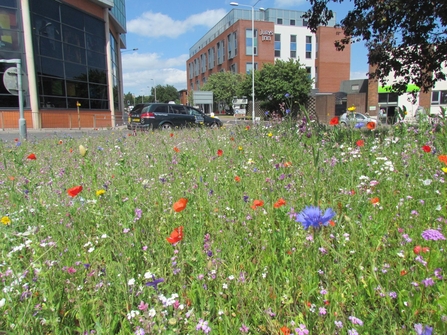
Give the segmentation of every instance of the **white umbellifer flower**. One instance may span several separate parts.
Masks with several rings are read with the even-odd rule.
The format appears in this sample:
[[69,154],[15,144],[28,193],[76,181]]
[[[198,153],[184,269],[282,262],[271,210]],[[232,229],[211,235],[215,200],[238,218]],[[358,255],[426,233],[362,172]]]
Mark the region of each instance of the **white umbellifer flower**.
[[423,181],[423,185],[428,186],[432,183],[432,180],[431,179],[427,179]]
[[90,253],[94,251],[95,249],[96,248],[92,247],[88,249],[88,253]]
[[155,318],[156,313],[155,309],[151,308],[153,309],[151,309],[148,311],[148,315],[153,318],[154,316]]
[[0,301],[0,308],[4,307],[6,302],[5,298],[2,298]]
[[100,237],[103,239],[107,238],[108,237],[107,234],[104,234]]
[[129,279],[128,284],[130,286],[131,286],[135,284],[135,280],[136,279],[133,278]]
[[150,271],[148,271],[144,274],[144,278],[147,279],[152,279],[153,275]]

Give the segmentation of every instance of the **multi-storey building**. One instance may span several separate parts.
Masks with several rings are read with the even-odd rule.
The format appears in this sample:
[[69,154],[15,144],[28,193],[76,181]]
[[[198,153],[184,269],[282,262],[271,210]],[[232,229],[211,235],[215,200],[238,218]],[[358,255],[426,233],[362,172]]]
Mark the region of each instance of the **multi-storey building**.
[[[315,34],[308,29],[306,20],[301,17],[305,12],[290,10],[274,9],[258,10],[254,11],[254,41],[252,31],[252,10],[233,9],[210,30],[196,43],[190,49],[190,57],[187,61],[187,91],[200,89],[210,75],[220,71],[231,71],[235,73],[247,73],[254,69],[262,69],[263,64],[274,63],[276,59],[286,60],[295,59],[305,66],[309,74],[314,80],[314,88],[320,92],[338,92],[342,81],[350,79],[350,45],[346,47],[344,51],[337,51],[334,45],[335,40],[340,40],[344,36],[341,28],[335,27],[335,16],[329,23],[327,27],[319,27]],[[254,50],[254,65],[252,61],[252,50]]]
[[[121,120],[123,108],[123,96],[121,62],[121,49],[125,48],[126,19],[125,12],[125,0],[2,0],[0,4],[0,80],[5,74],[12,65],[4,60],[21,59],[24,86],[23,97],[24,114],[28,127],[39,128],[66,127],[89,127],[113,125]],[[18,126],[19,113],[17,92],[12,92],[0,81],[0,128],[14,128]],[[79,123],[77,110],[79,106]]]

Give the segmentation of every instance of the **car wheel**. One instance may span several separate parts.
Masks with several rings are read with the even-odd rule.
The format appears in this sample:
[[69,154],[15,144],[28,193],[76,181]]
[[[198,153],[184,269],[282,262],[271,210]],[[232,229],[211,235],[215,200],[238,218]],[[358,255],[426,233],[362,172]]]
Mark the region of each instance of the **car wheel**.
[[165,124],[162,124],[160,128],[163,130],[171,130],[172,128],[172,124],[168,123],[163,123]]
[[346,127],[347,125],[345,122],[341,122],[341,125]]
[[219,127],[217,123],[215,122],[211,124],[210,127],[210,128],[214,129]]

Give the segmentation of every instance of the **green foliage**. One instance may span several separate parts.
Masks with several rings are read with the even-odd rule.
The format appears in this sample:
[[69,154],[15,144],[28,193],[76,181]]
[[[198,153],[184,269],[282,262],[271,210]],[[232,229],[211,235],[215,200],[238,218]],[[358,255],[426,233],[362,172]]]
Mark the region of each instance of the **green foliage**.
[[[279,110],[279,105],[291,99],[286,99],[285,95],[288,94],[293,98],[289,103],[289,107],[292,105],[305,105],[312,87],[312,79],[310,78],[304,65],[293,59],[289,59],[288,61],[276,60],[275,64],[265,64],[261,70],[255,72],[255,95],[257,100],[269,102],[267,107],[271,110]],[[250,96],[252,88],[251,84],[252,80],[251,75],[247,75],[242,85],[242,90],[245,95]]]
[[[446,73],[443,67],[447,59],[447,36],[446,32],[447,12],[447,3],[443,1],[434,1],[424,0],[418,1],[396,0],[367,0],[353,2],[353,8],[339,22],[344,31],[344,37],[335,43],[339,49],[343,49],[345,45],[357,42],[364,41],[369,51],[368,63],[378,66],[369,77],[380,79],[383,85],[386,85],[386,79],[390,73],[394,72],[393,78],[397,79],[392,85],[394,92],[402,94],[406,92],[408,84],[415,84],[426,93],[438,81],[446,80]],[[331,2],[340,3],[345,0],[310,0],[311,8],[304,16],[308,21],[308,27],[315,32],[320,24],[326,25],[329,19],[334,18],[334,13],[331,9]]]
[[213,95],[214,101],[219,102],[224,102],[231,107],[233,96],[241,96],[240,86],[243,76],[240,74],[233,73],[229,71],[224,72],[218,72],[210,75],[206,82],[201,88],[202,91],[212,91]]
[[[289,119],[285,123],[201,129],[133,133],[123,130],[95,134],[76,139],[67,134],[26,142],[0,141],[0,232],[2,237],[0,271],[2,286],[0,293],[0,333],[17,335],[34,334],[136,334],[141,328],[148,334],[204,334],[195,327],[211,327],[211,334],[240,334],[243,325],[249,328],[249,334],[278,334],[284,325],[293,331],[302,324],[313,334],[346,334],[354,328],[360,334],[412,334],[415,324],[434,327],[434,334],[447,334],[447,306],[446,291],[447,259],[444,240],[425,240],[421,234],[428,229],[435,229],[445,236],[447,219],[444,163],[437,155],[447,154],[445,124],[435,131],[432,124],[412,125],[402,124],[372,131],[322,125],[310,120],[297,124]],[[297,213],[310,204],[335,211],[334,224],[307,231],[295,219]],[[179,225],[184,227],[183,240],[172,246],[166,239]],[[173,211],[173,203],[182,197],[189,200],[182,212]],[[67,190],[81,184],[84,189],[74,198],[68,197]],[[89,153],[82,157],[77,149],[82,144]],[[254,200],[262,200],[264,204],[253,209]],[[363,325],[352,323],[353,316],[363,321]],[[287,203],[274,207],[281,197]],[[30,153],[35,153],[36,160],[26,159]],[[422,246],[419,255],[414,252],[415,246]],[[422,145],[430,146],[431,152],[423,151]],[[151,283],[161,278],[156,288]]]

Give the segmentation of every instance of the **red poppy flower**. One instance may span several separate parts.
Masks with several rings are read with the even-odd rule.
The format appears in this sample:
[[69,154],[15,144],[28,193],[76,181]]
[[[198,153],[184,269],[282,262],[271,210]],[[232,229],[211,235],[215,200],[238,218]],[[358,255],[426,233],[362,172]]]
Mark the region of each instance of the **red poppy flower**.
[[368,122],[366,126],[368,129],[373,130],[376,128],[376,123],[374,122]]
[[186,198],[182,198],[173,204],[173,209],[175,212],[179,212],[183,211],[186,207],[188,200]]
[[284,162],[284,167],[288,167],[292,166],[292,163],[290,162]]
[[254,200],[252,205],[251,207],[252,209],[256,209],[258,207],[262,207],[264,204],[265,203],[261,200]]
[[286,201],[282,198],[280,198],[276,203],[275,201],[274,208],[279,208],[285,205],[286,203]]
[[249,130],[250,128],[250,126],[246,126],[245,129],[245,130]]
[[281,331],[283,335],[290,335],[290,329],[288,327],[284,326],[280,328],[280,332]]
[[242,179],[238,176],[235,176],[234,179],[236,182],[240,182],[241,180]]
[[334,117],[330,120],[329,125],[334,126],[339,124],[339,119],[338,117]]
[[182,240],[183,238],[183,226],[181,226],[176,228],[171,232],[171,235],[165,239],[171,244],[175,244]]
[[170,133],[170,137],[173,137],[175,135],[172,133]]
[[330,226],[334,227],[336,224],[333,220],[330,220],[329,223]]
[[363,147],[364,145],[364,140],[358,140],[356,143],[357,146],[359,147]]
[[179,152],[181,152],[179,151],[181,150],[176,147],[174,147],[173,150],[178,153]]
[[439,155],[438,158],[439,161],[444,163],[447,164],[447,155]]
[[401,270],[400,273],[401,276],[404,276],[409,273],[405,270]]
[[20,140],[17,138],[15,138],[14,141],[17,142]]
[[33,153],[29,154],[27,157],[27,159],[32,160],[36,160],[37,159],[35,154]]
[[418,245],[413,248],[413,252],[417,255],[419,255],[422,249],[421,246]]
[[223,155],[223,152],[220,148],[218,151],[217,149],[217,154],[219,157]]
[[59,140],[58,144],[63,144],[63,141],[61,140]]
[[427,145],[423,145],[425,146],[422,146],[422,150],[427,153],[430,153],[431,151],[431,147]]
[[379,198],[377,197],[373,197],[375,198],[370,199],[370,202],[374,205],[378,204],[379,202]]
[[234,141],[235,140],[234,137],[230,137],[230,141]]
[[67,192],[70,197],[74,197],[78,195],[83,189],[83,187],[81,186],[77,186],[73,187],[67,190]]

